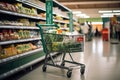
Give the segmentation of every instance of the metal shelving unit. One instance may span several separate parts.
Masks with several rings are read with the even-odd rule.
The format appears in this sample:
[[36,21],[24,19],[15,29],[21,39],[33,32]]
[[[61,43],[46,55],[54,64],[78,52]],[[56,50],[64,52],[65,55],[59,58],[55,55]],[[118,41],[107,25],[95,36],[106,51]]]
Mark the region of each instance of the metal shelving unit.
[[6,25],[0,25],[0,29],[6,28],[7,29],[33,29],[31,30],[35,29],[33,30],[39,30],[39,28],[37,27],[33,27],[29,26],[31,27],[27,26],[20,26],[8,25],[10,26]]
[[16,54],[18,55],[13,56],[3,59],[0,60],[0,65],[3,63],[13,60],[14,60],[21,57],[30,55],[35,53],[36,52],[42,51],[44,49],[41,48],[39,49],[37,49],[26,52],[21,54]]
[[46,10],[42,8],[42,7],[35,4],[29,1],[25,0],[15,0],[17,1],[27,5],[35,8],[43,11],[47,11]]
[[[4,64],[6,66],[6,63],[10,63],[9,64],[13,61],[14,62],[16,62],[11,64],[16,64],[16,63],[18,64],[16,68],[13,67],[9,69],[9,70],[5,72],[3,70],[3,73],[0,73],[0,80],[17,72],[26,68],[27,67],[28,67],[44,59],[45,56],[40,55],[39,53],[40,53],[44,50],[41,48],[33,50],[20,54],[17,54],[17,55],[2,59],[0,59],[0,69],[2,65],[3,68]],[[43,18],[39,16],[33,16],[26,14],[14,12],[5,10],[0,10],[0,13],[13,16],[17,17],[21,17],[30,19],[39,20],[46,21],[46,18]],[[36,38],[30,38],[26,39],[14,40],[4,41],[0,41],[0,45],[3,45],[12,44],[24,42],[34,41],[38,41],[42,38],[40,37]],[[0,25],[0,29],[24,29],[35,30],[39,30],[39,28],[37,27],[23,26],[7,25]],[[36,8],[37,10],[41,10],[42,12],[46,12],[46,10],[35,4],[27,1],[28,0],[14,0],[16,1],[29,6]],[[30,59],[29,62],[24,62],[24,64],[20,64],[19,62],[17,63],[17,59],[19,61],[19,60],[23,60],[19,58],[24,58],[25,56],[25,60],[26,59],[30,57],[31,57],[35,56],[35,59],[31,60],[33,59]],[[61,8],[67,11],[69,11],[71,10],[67,8],[62,5],[55,0],[53,0],[54,3],[60,6],[61,6]],[[70,23],[58,20],[54,20],[52,21],[65,24],[69,24]],[[69,19],[69,17],[61,15],[60,16],[64,18]],[[55,53],[53,54],[52,55],[52,56],[56,55],[59,53]],[[52,14],[56,14],[58,13],[54,13]],[[6,69],[8,68],[4,68]]]
[[34,38],[24,39],[15,40],[3,41],[0,42],[0,45],[12,44],[17,43],[26,42],[31,41],[40,40],[41,38],[39,36],[38,38]]
[[4,10],[0,10],[0,13],[11,15],[16,16],[29,18],[36,19],[40,20],[38,19],[43,19],[36,16],[33,16],[25,14],[14,12]]
[[[28,63],[19,67],[12,70],[8,72],[1,75],[0,74],[0,79],[4,79],[3,78],[11,75],[20,71],[21,70],[22,70],[30,66],[35,64],[36,63],[41,61],[45,59],[43,58],[46,56],[43,56],[39,58]],[[52,56],[57,55],[57,53],[53,53]]]

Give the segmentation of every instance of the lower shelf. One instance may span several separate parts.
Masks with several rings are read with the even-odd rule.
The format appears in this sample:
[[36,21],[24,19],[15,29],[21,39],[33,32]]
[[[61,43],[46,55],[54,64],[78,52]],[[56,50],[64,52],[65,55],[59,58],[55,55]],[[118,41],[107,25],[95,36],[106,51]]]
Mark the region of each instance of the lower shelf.
[[[38,52],[32,55],[27,56],[23,57],[22,57],[19,59],[18,59],[15,61],[10,62],[1,66],[0,67],[1,71],[0,72],[0,80],[1,80],[16,73],[30,66],[35,64],[36,63],[40,62],[40,61],[44,60],[45,56],[43,52],[42,51],[40,52],[38,54]],[[52,54],[54,55],[58,54],[56,53]]]

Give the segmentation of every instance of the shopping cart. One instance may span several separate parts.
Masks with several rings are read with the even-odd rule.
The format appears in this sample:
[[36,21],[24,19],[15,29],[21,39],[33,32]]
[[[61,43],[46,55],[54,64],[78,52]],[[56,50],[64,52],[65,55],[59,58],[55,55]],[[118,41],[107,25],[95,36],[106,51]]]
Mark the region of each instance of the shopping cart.
[[[82,75],[84,74],[85,70],[85,65],[77,62],[73,60],[73,58],[71,54],[72,53],[78,51],[76,52],[81,51],[83,51],[84,48],[83,47],[84,43],[83,45],[84,41],[83,43],[84,40],[83,35],[69,35],[57,34],[56,32],[56,28],[57,30],[58,26],[54,24],[53,25],[49,24],[45,24],[43,25],[37,24],[38,28],[39,26],[40,31],[41,39],[43,47],[43,48],[45,55],[45,61],[42,68],[43,72],[46,72],[47,66],[47,65],[57,67],[62,69],[66,69],[68,70],[67,73],[67,77],[69,78],[71,77],[73,68],[69,67],[66,67],[65,65],[66,61],[68,63],[75,64],[79,66],[80,66],[80,71]],[[56,62],[53,57],[52,54],[56,52],[59,53],[63,54],[62,55],[62,58],[60,62],[58,63],[60,64],[56,63]],[[72,60],[67,60],[65,59],[66,53],[68,53],[71,59]],[[51,63],[49,62],[50,60],[51,62]]]

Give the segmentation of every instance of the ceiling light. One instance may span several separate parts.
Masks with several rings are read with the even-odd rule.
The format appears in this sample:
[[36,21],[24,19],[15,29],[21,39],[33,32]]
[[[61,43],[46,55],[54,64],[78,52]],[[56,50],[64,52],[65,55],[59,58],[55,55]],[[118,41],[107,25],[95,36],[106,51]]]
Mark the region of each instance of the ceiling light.
[[114,15],[114,13],[105,13],[102,15]]
[[80,14],[82,12],[78,11],[74,11],[73,14]]
[[113,11],[99,11],[99,13],[111,13]]
[[113,15],[101,15],[101,17],[113,17]]
[[92,22],[92,24],[103,24],[103,22]]
[[120,12],[120,10],[113,10],[113,12]]
[[105,15],[120,15],[120,13],[105,13],[107,14],[102,14]]
[[86,16],[86,14],[76,14],[76,16]]
[[90,18],[90,16],[84,16],[84,18]]

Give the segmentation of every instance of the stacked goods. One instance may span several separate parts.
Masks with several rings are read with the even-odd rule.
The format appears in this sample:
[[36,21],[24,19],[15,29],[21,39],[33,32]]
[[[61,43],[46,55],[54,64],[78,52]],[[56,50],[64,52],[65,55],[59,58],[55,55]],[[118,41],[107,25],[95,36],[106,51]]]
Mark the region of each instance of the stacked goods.
[[54,19],[58,20],[62,20],[64,19],[60,16],[56,15],[54,18]]
[[35,16],[37,15],[37,10],[34,8],[29,8],[25,7],[20,3],[19,3],[15,4],[15,5],[19,13],[22,13]]
[[0,59],[6,58],[11,56],[19,54],[32,50],[39,48],[31,43],[25,43],[23,44],[17,44],[15,45],[13,44],[5,46],[0,46]]
[[24,52],[26,52],[32,50],[37,49],[37,46],[36,46],[31,43],[27,43],[23,44],[18,44],[16,45],[17,53],[20,54]]
[[4,30],[0,30],[0,41],[13,40],[23,39],[30,38],[38,38],[39,36],[39,35],[38,31],[32,30],[18,30],[6,29],[2,29]]
[[0,50],[1,48],[0,53],[0,59],[5,58],[11,56],[18,54],[17,53],[16,47],[12,44],[13,45],[10,45],[3,47],[0,46]]
[[37,10],[34,8],[29,8],[25,7],[20,3],[15,4],[11,4],[4,2],[0,2],[0,9],[12,11],[26,14],[30,15],[37,16]]
[[18,19],[17,21],[13,21],[5,20],[0,21],[0,25],[8,25],[21,26],[29,26],[27,27],[32,26],[32,27],[36,26],[36,22],[32,21],[30,21],[27,19]]
[[37,15],[41,17],[43,18],[46,18],[46,13],[41,13]]
[[11,40],[15,39],[19,39],[19,36],[16,31],[4,29],[1,31],[0,32],[0,41]]
[[12,11],[17,12],[17,9],[15,5],[3,2],[0,2],[0,9]]

